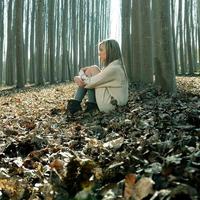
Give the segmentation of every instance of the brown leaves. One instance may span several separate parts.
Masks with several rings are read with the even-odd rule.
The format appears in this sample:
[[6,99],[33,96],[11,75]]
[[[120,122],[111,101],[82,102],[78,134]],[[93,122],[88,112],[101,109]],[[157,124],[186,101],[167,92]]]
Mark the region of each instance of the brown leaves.
[[134,190],[134,186],[136,182],[136,175],[134,174],[128,174],[128,176],[127,174],[125,178],[124,189],[124,195],[123,195],[125,199],[125,200],[129,200],[133,195]]
[[154,181],[152,179],[145,177],[142,178],[136,182],[136,175],[134,174],[127,174],[125,178],[124,196],[125,200],[133,199],[132,198],[133,196],[135,200],[141,200],[149,195],[153,193],[153,187]]
[[23,184],[18,181],[14,179],[0,179],[0,190],[6,194],[10,200],[18,200],[22,199],[25,191],[24,184]]
[[62,170],[64,166],[64,162],[62,160],[58,159],[54,160],[50,163],[49,167],[50,166],[52,170],[53,168],[57,170]]
[[[137,200],[148,199],[165,199],[174,198],[183,194],[191,199],[195,199],[199,195],[198,186],[200,185],[199,164],[200,155],[199,150],[199,116],[200,104],[198,86],[192,89],[189,82],[184,84],[179,77],[177,82],[186,88],[192,90],[192,94],[178,92],[177,97],[171,97],[167,96],[151,86],[140,90],[135,90],[135,86],[131,88],[128,105],[123,107],[116,106],[116,110],[109,113],[96,113],[89,115],[81,112],[73,117],[64,114],[64,104],[73,94],[76,88],[73,84],[48,87],[5,96],[0,98],[1,107],[0,114],[0,151],[0,171],[2,198],[9,196],[10,200],[16,196],[22,199],[71,199],[75,198],[88,199],[133,199]],[[26,188],[26,192],[16,193],[16,185],[21,184],[21,180],[25,180],[22,185]],[[195,79],[192,79],[192,85],[197,85]],[[115,99],[112,104],[116,104]]]

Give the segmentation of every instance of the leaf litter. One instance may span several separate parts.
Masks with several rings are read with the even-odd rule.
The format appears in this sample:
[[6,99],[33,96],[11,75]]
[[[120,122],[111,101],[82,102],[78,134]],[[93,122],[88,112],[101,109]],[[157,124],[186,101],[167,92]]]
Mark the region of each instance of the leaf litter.
[[118,107],[114,111],[107,114],[98,112],[91,114],[80,112],[73,116],[66,114],[65,108],[67,100],[71,98],[77,87],[73,84],[63,84],[38,88],[30,88],[22,90],[7,90],[1,91],[0,104],[1,104],[0,117],[0,199],[9,199],[13,200],[24,199],[34,200],[39,199],[55,200],[66,199],[93,200],[100,199],[106,200],[113,199],[129,199],[140,200],[144,199],[157,200],[168,200],[172,199],[197,200],[200,196],[200,147],[199,143],[200,129],[200,78],[178,77],[178,95],[170,97],[152,86],[137,90],[135,86],[131,85],[128,106]]

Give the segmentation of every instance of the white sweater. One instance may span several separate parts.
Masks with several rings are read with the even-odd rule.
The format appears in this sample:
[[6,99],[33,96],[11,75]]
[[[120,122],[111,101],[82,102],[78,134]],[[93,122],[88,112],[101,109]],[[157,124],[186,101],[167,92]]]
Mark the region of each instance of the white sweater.
[[102,69],[102,71],[96,75],[92,77],[88,77],[85,81],[86,85],[85,88],[95,88],[95,92],[97,104],[100,110],[104,112],[108,112],[114,109],[116,107],[111,104],[111,102],[112,96],[116,101],[117,99],[117,104],[121,106],[126,104],[128,100],[128,81],[126,76],[124,72],[123,66],[120,60],[115,60],[106,67]]

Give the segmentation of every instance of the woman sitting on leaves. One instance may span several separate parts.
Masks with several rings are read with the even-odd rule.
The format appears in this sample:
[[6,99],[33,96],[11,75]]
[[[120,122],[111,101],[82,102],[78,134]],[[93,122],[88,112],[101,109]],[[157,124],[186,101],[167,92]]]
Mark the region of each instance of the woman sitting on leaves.
[[128,100],[128,80],[119,45],[116,40],[108,39],[103,41],[99,43],[99,53],[100,61],[103,66],[102,71],[96,66],[85,67],[80,70],[79,76],[75,76],[74,79],[75,83],[79,86],[75,94],[74,99],[69,99],[67,107],[67,111],[73,114],[78,111],[82,110],[81,103],[87,92],[88,96],[88,102],[86,102],[86,108],[85,112],[91,112],[97,109],[103,112],[108,112],[114,109],[116,107],[112,103],[113,98],[117,103],[117,105],[122,106],[126,104]]

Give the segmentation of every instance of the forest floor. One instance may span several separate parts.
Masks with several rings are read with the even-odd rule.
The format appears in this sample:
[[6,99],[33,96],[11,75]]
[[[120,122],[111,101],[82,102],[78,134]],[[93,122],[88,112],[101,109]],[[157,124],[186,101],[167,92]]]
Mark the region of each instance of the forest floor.
[[178,92],[177,96],[170,97],[151,86],[137,91],[134,86],[130,86],[130,93],[128,105],[123,107],[119,107],[114,111],[107,114],[98,112],[91,114],[80,112],[73,117],[65,113],[65,105],[68,99],[72,97],[76,87],[73,83],[36,88],[28,88],[21,90],[1,90],[0,96],[0,199],[9,199],[13,200],[24,199],[36,200],[43,199],[49,200],[74,199],[101,199],[105,200],[116,199],[131,199],[140,200],[144,199],[159,200],[179,199],[184,200],[196,200],[200,198],[200,82],[200,77],[177,77]]

